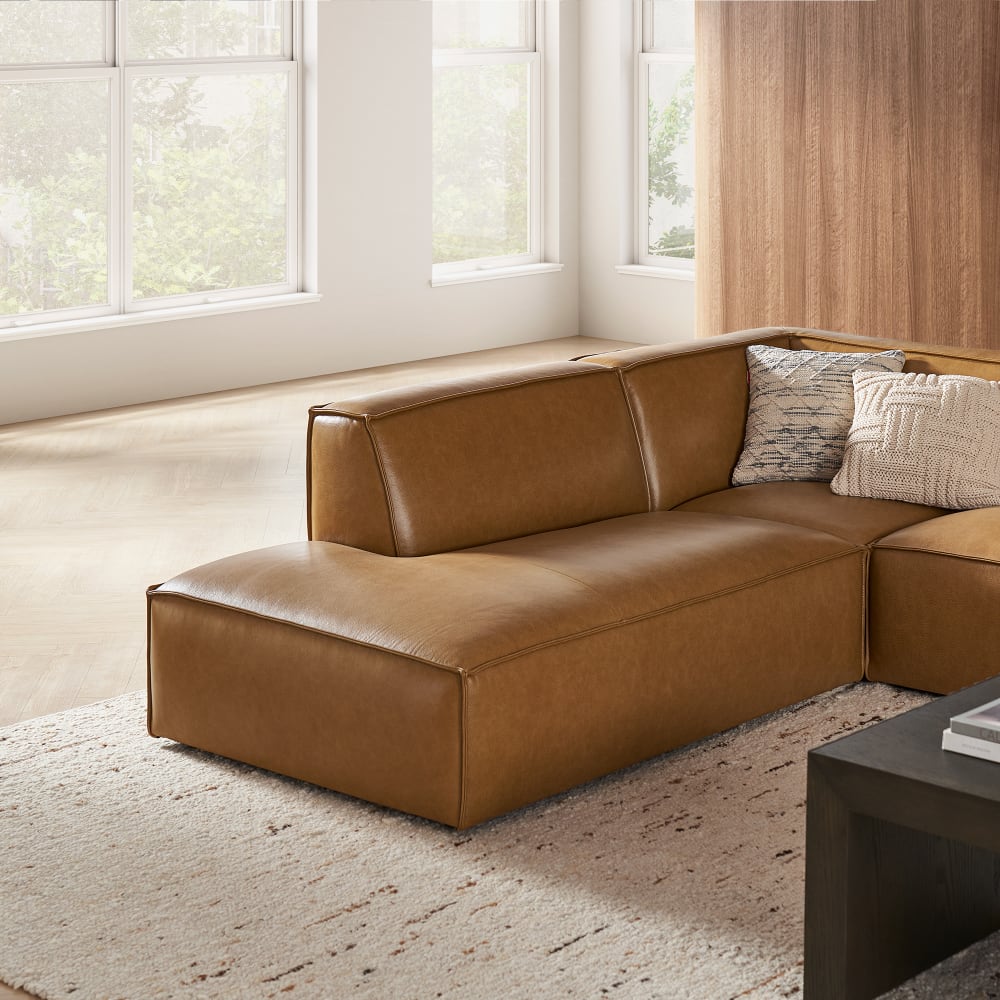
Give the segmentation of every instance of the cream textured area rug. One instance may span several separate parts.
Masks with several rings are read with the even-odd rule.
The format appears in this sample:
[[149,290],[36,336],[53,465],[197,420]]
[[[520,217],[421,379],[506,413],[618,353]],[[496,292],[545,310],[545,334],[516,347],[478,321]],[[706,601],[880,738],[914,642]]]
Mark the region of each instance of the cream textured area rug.
[[[926,700],[924,696],[868,684],[845,688],[461,834],[442,827],[146,736],[142,695],[125,697],[0,730],[0,979],[46,998],[381,998],[396,1000],[507,998],[764,998],[797,996],[801,991],[805,750]],[[908,992],[899,996],[988,996],[989,964],[978,970],[982,992]]]

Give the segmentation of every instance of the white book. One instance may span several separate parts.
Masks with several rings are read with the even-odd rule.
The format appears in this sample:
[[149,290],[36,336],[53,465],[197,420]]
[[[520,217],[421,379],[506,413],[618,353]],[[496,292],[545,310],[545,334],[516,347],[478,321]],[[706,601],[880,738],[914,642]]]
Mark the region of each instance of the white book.
[[954,732],[949,728],[943,730],[942,743],[943,749],[993,761],[1000,762],[1000,744]]
[[987,741],[1000,742],[1000,699],[996,699],[953,717],[950,721],[950,727],[953,733],[964,735]]

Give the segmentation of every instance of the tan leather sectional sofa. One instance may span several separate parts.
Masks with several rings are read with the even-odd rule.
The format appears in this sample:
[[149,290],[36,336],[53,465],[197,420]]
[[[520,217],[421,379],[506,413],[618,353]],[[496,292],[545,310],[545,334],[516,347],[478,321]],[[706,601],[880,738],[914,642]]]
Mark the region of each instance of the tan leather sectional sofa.
[[312,409],[309,431],[309,541],[244,553],[191,571],[149,591],[149,732],[461,828],[864,676],[933,692],[949,691],[999,671],[1000,507],[955,513],[919,505],[837,496],[825,482],[776,482],[730,488],[730,475],[742,447],[747,405],[746,344],[843,351],[904,349],[909,370],[1000,378],[1000,355],[786,328],[770,328],[387,392]]

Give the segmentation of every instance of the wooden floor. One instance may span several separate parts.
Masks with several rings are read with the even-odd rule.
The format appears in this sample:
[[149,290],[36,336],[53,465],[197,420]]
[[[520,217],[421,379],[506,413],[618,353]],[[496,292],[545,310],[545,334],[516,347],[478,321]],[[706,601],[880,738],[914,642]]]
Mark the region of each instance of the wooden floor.
[[[0,427],[0,727],[145,687],[145,589],[195,565],[244,550],[305,538],[305,435],[308,406],[379,389],[629,346],[620,342],[570,338],[458,356]],[[28,996],[0,984],[0,999]]]

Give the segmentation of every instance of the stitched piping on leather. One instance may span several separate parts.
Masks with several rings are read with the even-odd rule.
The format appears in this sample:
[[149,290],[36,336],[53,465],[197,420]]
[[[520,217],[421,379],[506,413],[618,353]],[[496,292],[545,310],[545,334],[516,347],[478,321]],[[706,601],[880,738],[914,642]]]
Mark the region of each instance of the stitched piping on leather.
[[952,559],[958,559],[996,566],[1000,565],[1000,560],[986,557],[968,555],[919,547],[909,547],[878,542],[873,546],[879,550],[903,552],[911,552],[936,556]]
[[631,397],[625,382],[624,372],[619,367],[618,372],[619,382],[628,410],[635,436],[638,452],[646,486],[647,500],[647,511],[654,512],[653,501],[652,485],[640,434],[638,424]]
[[[519,556],[519,561],[525,564],[566,579],[589,591],[597,596],[601,596],[600,591],[583,581],[569,573],[554,568],[536,560],[526,556]],[[624,515],[627,516],[638,516],[636,515]]]
[[244,615],[342,641],[349,644],[400,657],[454,674],[461,675],[467,673],[466,668],[442,663],[424,658],[404,651],[396,650],[311,626],[241,608],[189,594],[170,591],[159,591],[158,596],[190,601],[217,608],[221,610]]
[[[548,375],[526,375],[514,381],[444,393],[444,394],[417,401],[375,414],[364,414],[365,419],[374,420],[447,400],[506,390],[541,382],[577,378],[589,375],[602,375],[608,371],[606,367],[595,365],[591,367],[581,368],[580,372],[564,372]],[[325,410],[325,412],[358,418],[361,415],[354,411]]]
[[397,531],[395,514],[384,465],[377,441],[370,424],[370,417],[364,416],[364,423],[379,470],[386,502],[393,542],[394,556],[398,557],[400,552],[399,540]]
[[860,546],[855,548],[821,558],[735,586],[700,597],[694,598],[639,615],[609,623],[535,644],[468,668],[468,673],[472,675],[520,656],[577,639],[633,624],[664,615],[758,586],[809,568],[842,558],[855,555],[862,551],[864,547]]
[[460,758],[460,779],[459,783],[460,795],[458,817],[458,828],[464,828],[468,803],[467,782],[468,722],[468,678],[465,671],[461,671],[459,676],[461,709]]
[[151,643],[152,596],[154,592],[161,584],[157,584],[146,589],[146,631],[147,691],[147,731],[150,736],[156,736],[152,728],[152,716],[153,712],[152,697],[151,670],[152,642]]
[[867,678],[870,659],[869,632],[870,615],[869,610],[869,589],[868,585],[871,556],[871,546],[865,546],[864,560],[861,584],[862,637],[862,678]]
[[307,433],[306,476],[306,485],[307,489],[306,504],[307,526],[307,537],[311,542],[313,539],[312,510],[312,495],[313,491],[312,480],[312,455],[314,424],[316,417],[314,410],[310,409]]

